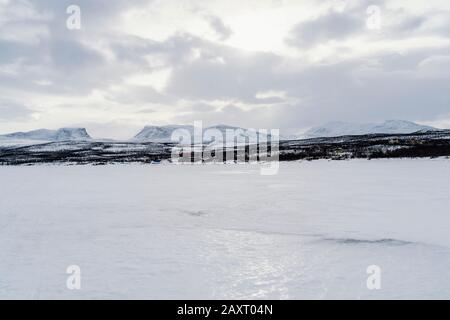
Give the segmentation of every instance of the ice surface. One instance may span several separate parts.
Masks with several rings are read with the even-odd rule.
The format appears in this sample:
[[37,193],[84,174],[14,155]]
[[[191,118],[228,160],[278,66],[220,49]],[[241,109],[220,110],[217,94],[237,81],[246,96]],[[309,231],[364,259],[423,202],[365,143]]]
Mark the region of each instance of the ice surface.
[[[445,159],[402,160],[370,160],[295,162],[280,163],[279,175],[261,177],[258,165],[152,165],[68,166],[46,165],[26,167],[0,167],[0,298],[51,299],[125,298],[254,299],[335,298],[368,299],[391,298],[450,298],[450,199],[448,188],[450,161]],[[66,268],[70,265],[80,265],[82,274],[82,289],[71,291],[66,288]],[[366,286],[366,268],[370,265],[381,266],[381,290],[368,290]]]

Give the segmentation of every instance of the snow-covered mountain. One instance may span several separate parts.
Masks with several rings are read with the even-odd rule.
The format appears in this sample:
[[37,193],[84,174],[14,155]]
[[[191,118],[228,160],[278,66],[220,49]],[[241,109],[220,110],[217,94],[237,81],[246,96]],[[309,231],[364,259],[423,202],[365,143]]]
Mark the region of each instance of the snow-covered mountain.
[[3,135],[0,136],[0,137],[4,139],[15,140],[28,140],[51,141],[61,141],[84,140],[90,140],[91,138],[87,132],[85,128],[60,128],[62,129],[54,130],[42,129],[25,132],[19,132]]
[[[302,134],[297,132],[282,131],[280,135],[280,140],[294,140],[307,138],[324,137],[332,137],[348,135],[359,135],[375,133],[397,134],[440,130],[429,126],[420,125],[413,122],[398,120],[390,120],[383,123],[366,123],[361,124],[345,122],[331,122],[322,126],[313,128]],[[0,139],[2,145],[14,142],[25,142],[42,141],[47,142],[70,141],[84,141],[92,139],[84,128],[63,128],[56,130],[43,129],[26,132],[18,132],[2,135],[0,135]],[[252,130],[234,126],[224,125],[217,125],[203,128],[203,143],[212,144],[220,143],[233,144],[232,137],[239,143],[257,142],[256,135],[259,141],[263,141],[270,138],[270,136]],[[154,142],[165,143],[172,142],[172,135],[175,130],[182,130],[193,138],[194,136],[194,126],[190,125],[168,125],[164,126],[146,126],[130,141],[137,142]],[[230,135],[227,139],[227,134]]]
[[193,125],[168,125],[164,126],[146,126],[131,140],[142,142],[158,142],[162,143],[167,142],[172,142],[171,138],[172,134],[175,130],[186,130],[189,134],[193,135],[194,129]]
[[305,133],[305,138],[326,137],[332,137],[348,135],[357,135],[381,133],[392,134],[404,134],[422,131],[434,131],[439,129],[428,126],[420,125],[413,122],[401,120],[389,120],[382,123],[362,123],[336,122],[331,122],[319,127],[312,128]]
[[266,134],[260,133],[255,130],[252,130],[239,127],[224,125],[217,125],[206,128],[204,134],[204,142],[209,143],[213,142],[217,143],[234,144],[234,139],[238,144],[245,143],[257,143],[259,138],[259,141],[266,141],[270,138],[269,132]]
[[[239,143],[244,143],[250,141],[255,141],[255,137],[256,135],[263,139],[268,137],[266,136],[243,128],[225,125],[215,125],[203,129],[203,143],[221,142],[233,143],[231,141],[227,141],[227,132],[231,132],[233,135],[236,134],[236,141]],[[175,130],[180,129],[184,130],[189,133],[192,138],[194,137],[194,127],[191,125],[169,125],[165,126],[146,126],[131,140],[142,142],[172,142],[172,134]]]

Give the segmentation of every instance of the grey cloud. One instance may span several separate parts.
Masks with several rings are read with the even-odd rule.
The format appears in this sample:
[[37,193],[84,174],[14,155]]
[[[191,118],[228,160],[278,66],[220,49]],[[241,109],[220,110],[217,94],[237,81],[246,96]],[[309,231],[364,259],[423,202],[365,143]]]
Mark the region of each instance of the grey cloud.
[[113,25],[118,17],[127,10],[141,7],[141,6],[151,2],[154,0],[135,0],[131,1],[123,0],[94,0],[79,0],[75,1],[71,0],[38,0],[33,1],[33,5],[39,12],[53,16],[52,17],[52,29],[65,29],[67,16],[66,9],[71,5],[77,5],[81,8],[82,27],[91,32],[93,32],[107,25]]
[[[435,34],[439,32],[435,27],[426,29],[427,23],[434,20],[435,18],[446,14],[448,18],[450,13],[431,11],[423,12],[420,14],[412,14],[404,9],[392,9],[385,5],[385,1],[369,1],[349,2],[343,11],[331,10],[320,16],[314,19],[302,22],[297,25],[291,30],[290,34],[286,39],[287,44],[307,50],[311,47],[332,40],[344,40],[354,36],[364,35],[365,37],[374,41],[381,38],[389,38],[393,39],[408,38],[418,35],[431,34]],[[381,33],[368,32],[366,25],[367,17],[367,8],[374,5],[379,6],[382,25]],[[388,25],[382,17],[391,16],[391,20]]]
[[366,68],[366,61],[362,60],[330,66],[312,67],[296,77],[296,84],[290,88],[289,94],[305,98],[302,103],[297,106],[295,110],[291,109],[290,116],[297,115],[297,121],[306,125],[328,121],[341,120],[366,121],[376,120],[381,121],[387,119],[428,120],[439,115],[447,114],[450,101],[450,82],[441,76],[429,77],[424,77],[423,70],[415,69],[400,72]]
[[120,91],[110,92],[106,95],[106,99],[127,105],[135,104],[139,105],[149,103],[156,103],[175,104],[176,99],[167,95],[160,93],[154,89],[148,86],[127,85],[122,85]]
[[370,59],[371,61],[375,61],[378,67],[387,72],[402,71],[414,71],[419,65],[423,61],[432,56],[443,55],[448,55],[450,52],[448,47],[444,47],[442,48],[421,48],[402,53],[403,52],[393,52],[382,54],[375,56]]
[[[250,56],[227,48],[203,42],[201,47],[211,55],[189,62],[185,62],[177,67],[168,87],[168,94],[180,98],[192,100],[227,100],[251,103],[261,103],[261,108],[253,109],[251,113],[238,112],[234,109],[227,109],[230,115],[212,108],[208,110],[193,110],[192,118],[201,119],[202,117],[218,119],[222,117],[239,121],[259,121],[263,124],[269,114],[274,125],[296,127],[307,126],[331,120],[341,120],[368,121],[398,118],[416,121],[430,119],[448,112],[450,85],[444,74],[428,73],[423,68],[419,68],[421,62],[433,55],[446,55],[450,48],[433,48],[412,50],[402,53],[393,52],[361,59],[354,59],[338,63],[323,65],[314,65],[295,72],[281,73],[278,68],[283,59],[277,55],[257,53]],[[289,97],[297,98],[300,103],[294,104],[271,98],[258,101],[255,97],[256,93],[267,90],[285,90]],[[213,57],[222,56],[224,63],[218,63]],[[200,45],[199,41],[194,41],[196,47]],[[279,102],[279,106],[272,105]]]
[[[120,60],[113,65],[109,63],[102,53],[89,46],[89,39],[100,39],[107,44],[115,37],[107,33],[110,25],[114,24],[115,19],[126,10],[150,2],[142,0],[135,1],[131,4],[127,1],[107,1],[103,0],[93,1],[79,0],[75,4],[81,6],[82,30],[73,31],[66,29],[66,21],[67,17],[66,8],[75,2],[68,0],[41,0],[31,2],[27,8],[39,15],[47,17],[46,20],[24,19],[15,21],[18,27],[29,28],[33,24],[45,27],[49,31],[46,36],[33,43],[24,43],[20,41],[0,41],[0,66],[20,62],[20,75],[8,74],[0,74],[0,86],[12,87],[30,92],[34,92],[50,94],[86,94],[95,89],[101,89],[120,82],[123,78],[137,70],[144,70],[142,56],[138,50],[133,57],[135,61]],[[52,85],[44,86],[36,84],[44,80]]]
[[300,47],[309,47],[325,41],[334,40],[339,40],[344,39],[364,29],[365,20],[365,16],[361,15],[359,18],[345,12],[338,12],[332,11],[316,19],[298,24],[292,31],[290,37],[287,41],[289,44]]
[[259,101],[254,97],[259,91],[273,90],[278,80],[279,76],[271,70],[281,63],[282,58],[274,54],[266,53],[244,53],[237,50],[222,46],[218,46],[207,42],[202,42],[200,47],[196,41],[196,47],[200,48],[201,54],[200,58],[186,63],[176,68],[174,73],[169,83],[167,91],[172,95],[188,99],[236,99],[242,101],[257,103]]
[[52,60],[52,67],[66,71],[74,72],[85,69],[87,67],[91,67],[98,66],[105,62],[103,58],[100,54],[93,50],[76,41],[64,39],[53,39],[49,46]]
[[134,36],[124,36],[120,37],[109,37],[110,47],[118,61],[122,62],[131,63],[135,63],[146,64],[145,55],[152,53],[157,53],[162,51],[158,42]]
[[137,113],[142,114],[148,114],[157,112],[153,109],[148,108],[146,109],[142,109],[137,112]]
[[0,101],[0,121],[21,121],[30,119],[32,114],[36,112],[23,105],[16,103],[8,101]]
[[[25,48],[22,46],[10,46],[12,52],[16,52],[20,53],[16,57],[9,60],[5,59],[4,65],[17,63],[20,73],[18,74],[0,74],[0,85],[30,92],[53,94],[61,94],[86,93],[95,88],[112,82],[115,77],[111,77],[112,73],[117,72],[117,69],[109,69],[103,57],[94,51],[75,41],[55,39],[52,39],[46,42],[42,42],[39,46],[30,46]],[[50,85],[44,86],[37,84],[43,81],[47,81]]]
[[271,109],[267,107],[262,107],[255,110],[245,110],[235,105],[231,104],[221,108],[216,108],[212,106],[205,106],[199,111],[197,107],[193,107],[190,112],[175,116],[172,120],[177,123],[193,123],[194,121],[201,120],[205,126],[221,124],[228,125],[232,125],[250,128],[260,129],[265,128],[276,128],[277,121],[273,121]]
[[[337,63],[304,65],[301,70],[283,70],[280,66],[291,64],[288,58],[273,53],[249,52],[207,41],[199,37],[180,32],[164,41],[154,41],[126,35],[108,33],[109,25],[129,5],[124,1],[80,1],[84,23],[81,32],[70,32],[65,27],[65,7],[73,1],[44,1],[35,2],[37,10],[53,17],[47,24],[49,35],[37,43],[24,43],[0,40],[0,69],[9,64],[18,63],[18,74],[0,73],[0,88],[12,89],[20,93],[42,93],[48,95],[84,95],[95,89],[103,90],[107,99],[123,105],[124,112],[141,112],[143,118],[156,108],[148,104],[161,104],[174,109],[174,119],[180,122],[203,119],[214,124],[222,122],[233,125],[267,127],[303,127],[333,120],[374,121],[396,118],[408,120],[429,120],[448,113],[450,94],[448,64],[443,64],[444,57],[450,55],[450,48],[423,48],[373,55],[364,59],[356,58]],[[317,42],[350,37],[365,27],[365,6],[350,9],[346,15],[332,11],[316,20],[298,26],[292,33],[294,44],[311,46]],[[161,93],[149,87],[126,85],[122,81],[134,73],[149,73],[155,69],[147,61],[152,56],[162,57],[163,67],[170,67],[172,71],[166,90]],[[421,30],[426,23],[421,17],[410,17],[409,21],[405,18],[397,26],[399,36],[407,36],[408,29]],[[33,111],[19,105],[0,108],[3,117],[27,118]],[[272,97],[261,99],[256,98],[257,93],[271,90],[285,91],[290,99],[288,103],[281,98]],[[85,40],[94,39],[106,46],[115,57],[110,61]],[[233,102],[225,108],[210,107],[208,101],[223,100]],[[250,111],[239,107],[240,103],[258,105]],[[180,99],[193,106],[184,109],[177,106]],[[114,84],[120,89],[112,91],[108,87]],[[39,85],[40,81],[48,81],[50,85]],[[177,117],[175,110],[182,114]]]
[[32,50],[33,46],[28,45],[20,43],[19,44],[11,41],[0,40],[0,64],[7,64],[12,63],[21,57],[25,57],[30,56],[30,51]]
[[223,41],[229,38],[233,33],[233,31],[227,26],[226,26],[220,18],[216,16],[208,16],[207,19],[211,27],[217,34],[220,40]]
[[400,22],[396,27],[394,31],[401,32],[410,32],[419,28],[427,21],[427,17],[423,16],[410,16]]
[[[314,65],[297,72],[281,73],[276,70],[280,59],[270,56],[252,57],[253,64],[247,62],[246,57],[237,55],[224,66],[213,64],[207,61],[197,61],[185,67],[175,75],[170,87],[172,94],[189,98],[194,101],[198,99],[208,100],[225,99],[247,102],[251,102],[256,92],[271,89],[284,89],[289,97],[297,98],[298,103],[281,103],[275,106],[272,100],[249,112],[234,108],[202,110],[192,109],[188,119],[204,119],[218,122],[221,118],[238,123],[266,125],[270,122],[277,127],[304,127],[330,121],[342,120],[357,121],[382,121],[387,119],[428,120],[447,114],[450,102],[450,83],[446,71],[436,72],[436,61],[449,61],[442,58],[429,60],[431,63],[420,63],[436,53],[450,52],[448,47],[437,50],[433,49],[412,51],[401,54],[395,53],[325,65]],[[448,70],[448,66],[441,63],[441,67]],[[240,77],[244,80],[241,84]]]
[[[119,61],[114,64],[109,63],[101,53],[89,47],[76,37],[63,37],[57,34],[35,46],[29,46],[7,42],[0,42],[0,48],[5,48],[0,55],[0,65],[20,62],[20,75],[0,75],[0,85],[17,88],[31,92],[37,92],[51,94],[74,94],[87,93],[94,89],[105,88],[112,84],[120,83],[122,79],[133,72],[145,70],[138,59],[133,63],[126,61]],[[47,87],[35,84],[43,80],[47,81],[52,84]]]

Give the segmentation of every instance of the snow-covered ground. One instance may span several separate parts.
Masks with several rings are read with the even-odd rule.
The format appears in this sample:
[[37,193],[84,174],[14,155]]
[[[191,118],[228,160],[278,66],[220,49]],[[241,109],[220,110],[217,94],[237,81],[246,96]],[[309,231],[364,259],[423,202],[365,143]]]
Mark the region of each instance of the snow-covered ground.
[[20,147],[37,145],[50,143],[50,141],[40,140],[36,140],[16,139],[9,139],[0,137],[0,148],[5,147]]
[[[279,174],[272,176],[259,176],[259,167],[252,165],[152,165],[0,167],[0,298],[44,299],[49,298],[76,299],[99,298],[187,298],[192,299],[277,298],[368,298],[450,298],[450,197],[449,192],[450,160],[446,159],[376,160],[293,162],[280,164]],[[67,290],[66,285],[66,267],[77,264],[81,269],[81,290]],[[381,269],[381,290],[369,290],[366,285],[368,265],[378,265]]]

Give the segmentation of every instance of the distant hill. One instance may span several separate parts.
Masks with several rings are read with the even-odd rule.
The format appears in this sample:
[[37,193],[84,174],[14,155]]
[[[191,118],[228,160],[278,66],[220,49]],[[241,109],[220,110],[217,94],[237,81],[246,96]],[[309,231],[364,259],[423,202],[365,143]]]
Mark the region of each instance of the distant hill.
[[[380,133],[381,134],[406,134],[420,132],[434,131],[440,130],[430,126],[419,125],[413,122],[398,120],[390,120],[383,123],[367,123],[363,124],[344,122],[331,122],[321,126],[313,128],[302,134],[280,134],[280,140],[296,140],[308,138],[329,137],[333,137],[349,135],[360,135]],[[67,141],[81,141],[92,140],[85,128],[63,128],[55,130],[42,129],[25,132],[18,132],[2,135],[0,137],[2,144],[7,144],[10,142],[27,141],[31,142],[36,141],[46,141],[50,142]],[[137,142],[144,142],[167,143],[172,142],[172,135],[175,130],[182,130],[193,138],[194,134],[194,127],[191,125],[174,125],[156,126],[150,125],[145,127],[130,141]],[[227,131],[230,130],[237,133],[236,139],[238,143],[256,142],[255,136],[255,132],[244,128],[225,125],[215,125],[203,129],[203,143],[235,143],[232,141],[227,141]],[[263,141],[269,138],[269,135],[262,134],[258,134],[259,141]]]
[[60,128],[62,129],[54,130],[42,129],[25,132],[18,132],[2,135],[0,137],[4,139],[19,140],[28,140],[51,141],[51,142],[58,141],[85,140],[91,140],[90,136],[84,128]]
[[363,124],[344,122],[331,122],[321,126],[312,128],[306,132],[304,136],[305,138],[328,137],[333,137],[349,135],[355,135],[374,134],[378,133],[385,134],[406,134],[418,132],[435,131],[440,130],[430,126],[419,125],[413,122],[401,120],[389,120],[382,123],[361,123]]
[[157,126],[153,126],[146,126],[132,139],[140,142],[158,142],[160,143],[171,142],[171,138],[172,134],[175,130],[186,130],[189,134],[193,135],[194,129],[193,125],[175,125]]
[[[191,125],[169,125],[165,126],[146,126],[131,140],[141,142],[157,142],[161,143],[168,142],[172,142],[172,133],[176,130],[185,130],[193,139],[194,135],[194,127]],[[218,142],[227,142],[227,130],[232,130],[238,134],[236,139],[238,143],[243,143],[252,139],[255,135],[255,133],[243,128],[225,125],[215,125],[203,129],[203,142],[208,143],[213,141]],[[267,139],[267,135],[258,135],[261,137]]]

